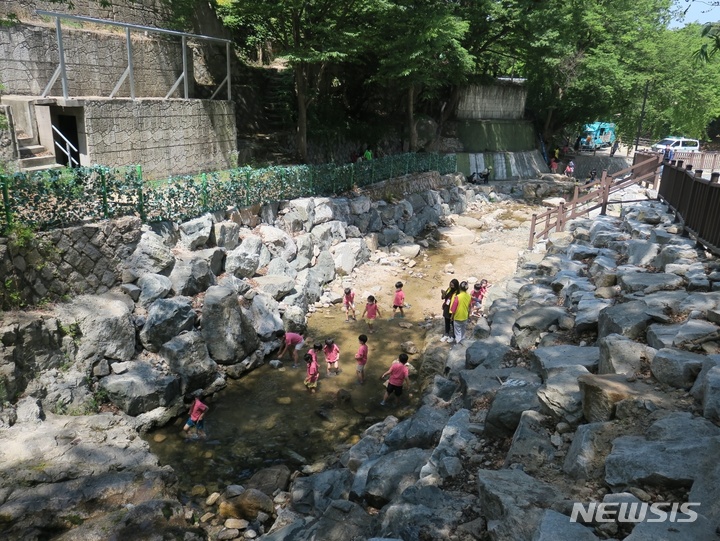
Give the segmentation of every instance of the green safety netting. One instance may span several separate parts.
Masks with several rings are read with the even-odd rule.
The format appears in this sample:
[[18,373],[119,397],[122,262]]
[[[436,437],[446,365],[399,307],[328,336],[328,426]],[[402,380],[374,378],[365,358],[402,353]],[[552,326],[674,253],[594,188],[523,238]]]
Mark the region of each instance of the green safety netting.
[[349,164],[278,166],[258,169],[243,167],[230,170],[171,177],[165,180],[144,181],[140,166],[117,168],[98,166],[60,169],[0,176],[3,210],[0,214],[0,231],[5,232],[12,223],[19,223],[41,230],[129,215],[139,216],[144,222],[183,221],[213,211],[302,197],[336,195],[402,175],[434,170],[444,174],[456,172],[456,158],[454,154],[407,153]]

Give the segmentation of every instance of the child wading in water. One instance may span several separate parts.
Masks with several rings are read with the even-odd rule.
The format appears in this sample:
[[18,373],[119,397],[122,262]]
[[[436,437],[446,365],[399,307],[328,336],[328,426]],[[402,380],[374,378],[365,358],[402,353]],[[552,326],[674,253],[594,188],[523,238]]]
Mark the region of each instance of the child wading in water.
[[304,338],[299,334],[291,332],[287,332],[283,330],[280,330],[275,333],[276,337],[284,340],[284,343],[278,355],[278,359],[282,359],[284,353],[292,348],[291,355],[293,363],[292,368],[298,368],[298,352],[304,347]]
[[346,322],[349,322],[351,317],[353,321],[356,321],[355,304],[354,305],[355,294],[349,287],[344,290],[343,302],[343,306],[346,313]]
[[385,394],[380,404],[385,407],[389,398],[393,395],[395,395],[397,401],[402,394],[403,388],[408,380],[409,372],[406,365],[408,361],[408,355],[403,353],[398,356],[397,362],[393,362],[390,367],[380,378],[382,380],[387,376],[389,376]]
[[325,341],[325,345],[323,349],[324,354],[327,365],[327,375],[330,376],[333,370],[337,376],[340,370],[339,367],[339,360],[340,350],[338,346],[334,342],[332,339],[328,339]]
[[189,430],[194,427],[195,429],[195,436],[198,437],[205,438],[206,436],[204,429],[205,428],[204,421],[204,416],[210,408],[199,399],[196,395],[191,405],[189,411],[189,418],[183,428],[184,432],[189,434]]
[[379,307],[374,296],[370,295],[367,299],[367,303],[361,317],[365,319],[368,325],[369,331],[370,334],[374,333],[374,321],[381,315]]
[[401,318],[404,318],[404,313],[403,309],[405,300],[405,295],[402,289],[403,287],[403,283],[399,281],[395,285],[396,289],[393,302],[393,317],[395,317],[397,311],[399,308],[399,314]]
[[365,380],[364,372],[365,370],[365,365],[367,364],[368,350],[367,342],[368,338],[365,334],[361,334],[358,338],[359,343],[359,347],[355,357],[357,364],[356,369],[357,379],[359,384],[364,384]]
[[316,393],[317,382],[319,378],[319,368],[316,360],[311,353],[306,353],[304,357],[307,365],[307,375],[304,381],[306,387],[310,393]]

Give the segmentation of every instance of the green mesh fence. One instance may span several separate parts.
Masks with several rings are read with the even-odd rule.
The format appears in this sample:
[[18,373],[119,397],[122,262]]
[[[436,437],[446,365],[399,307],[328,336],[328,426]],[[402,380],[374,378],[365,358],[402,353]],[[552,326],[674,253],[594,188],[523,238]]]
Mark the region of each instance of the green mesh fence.
[[257,169],[245,167],[196,175],[172,177],[162,181],[143,181],[141,167],[113,168],[99,166],[50,170],[41,172],[0,175],[3,208],[0,214],[0,231],[6,232],[11,224],[19,223],[41,230],[130,215],[138,216],[145,222],[184,221],[212,211],[223,210],[232,206],[240,207],[302,197],[336,195],[402,175],[435,170],[443,174],[456,172],[456,155],[420,154],[408,153],[345,165],[280,166]]

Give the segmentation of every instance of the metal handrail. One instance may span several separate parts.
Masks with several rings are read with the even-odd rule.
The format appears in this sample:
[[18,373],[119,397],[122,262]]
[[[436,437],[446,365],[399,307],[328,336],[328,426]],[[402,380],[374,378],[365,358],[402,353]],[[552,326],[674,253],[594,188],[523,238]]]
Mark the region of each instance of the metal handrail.
[[54,133],[58,135],[64,142],[66,148],[64,148],[56,141],[53,143],[68,157],[68,162],[72,168],[73,165],[80,166],[79,162],[73,158],[70,152],[70,148],[71,149],[79,154],[79,150],[52,124],[52,129]]
[[187,38],[226,44],[226,77],[213,94],[213,98],[225,84],[227,91],[227,101],[231,100],[231,65],[230,58],[232,41],[225,39],[146,26],[107,20],[90,17],[73,15],[41,10],[35,10],[36,15],[56,17],[56,33],[59,56],[59,64],[50,81],[42,93],[42,97],[46,97],[59,76],[61,79],[64,99],[68,99],[68,82],[60,19],[67,19],[124,28],[126,32],[126,42],[128,66],[112,91],[110,97],[114,97],[125,79],[129,77],[130,93],[131,100],[135,99],[134,73],[132,53],[132,45],[130,35],[131,30],[169,35],[182,38],[183,71],[167,95],[166,99],[176,90],[180,83],[184,81],[184,98],[189,100],[188,68],[187,49],[186,44]]

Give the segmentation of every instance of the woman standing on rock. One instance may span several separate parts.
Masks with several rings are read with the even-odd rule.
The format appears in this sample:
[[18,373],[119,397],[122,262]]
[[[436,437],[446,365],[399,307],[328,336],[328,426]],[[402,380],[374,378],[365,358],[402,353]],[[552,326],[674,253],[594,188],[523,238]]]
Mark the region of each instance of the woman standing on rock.
[[456,344],[461,345],[465,336],[466,329],[470,311],[471,297],[468,293],[468,283],[464,281],[459,284],[459,290],[454,296],[451,302],[450,312],[453,314],[453,324]]
[[452,320],[452,316],[450,309],[453,296],[459,291],[459,283],[457,279],[452,279],[450,282],[449,287],[440,294],[443,301],[442,309],[445,325],[444,333],[440,341],[444,342],[453,343],[454,339],[454,334]]

